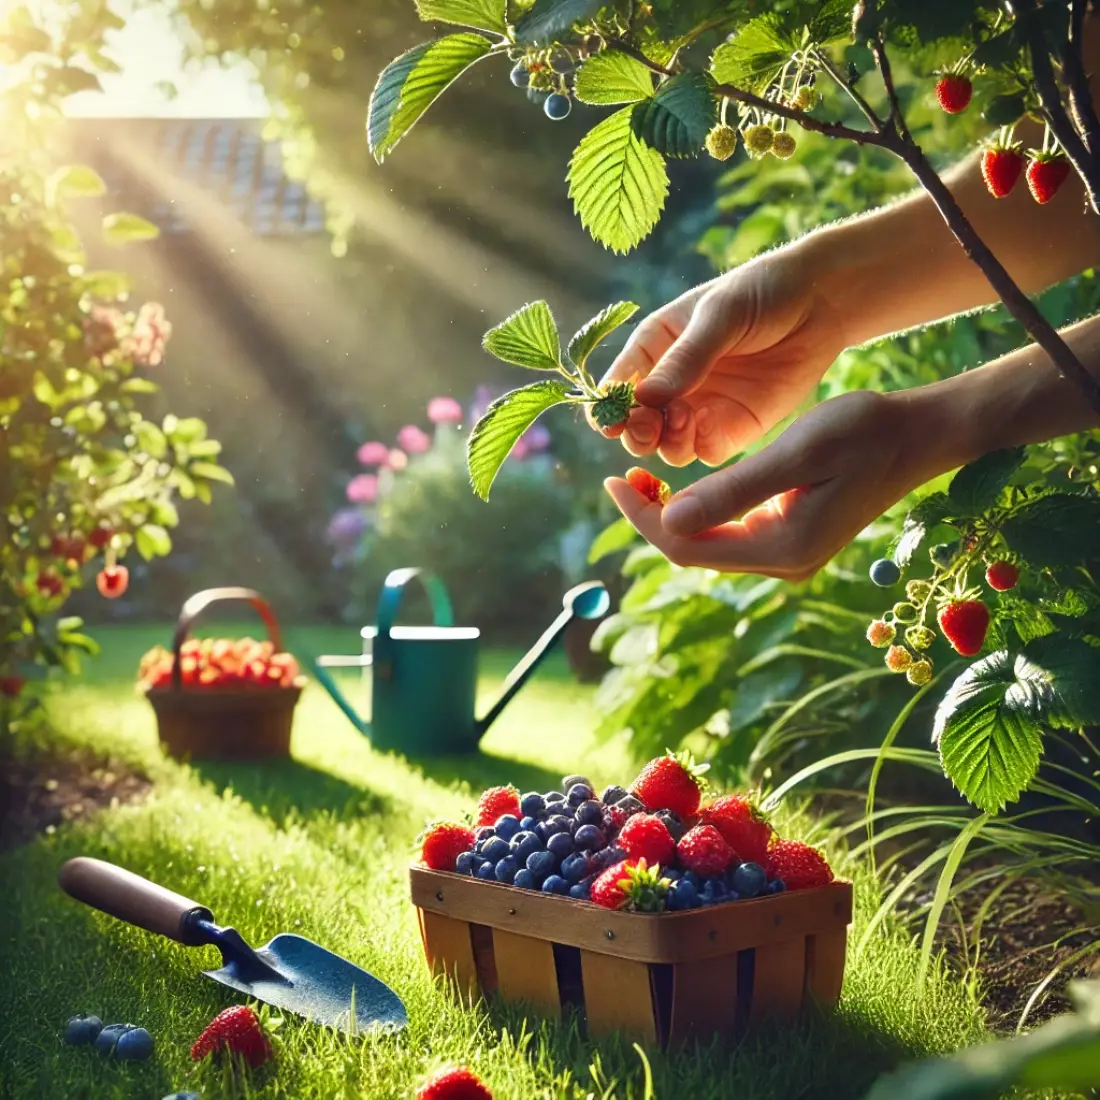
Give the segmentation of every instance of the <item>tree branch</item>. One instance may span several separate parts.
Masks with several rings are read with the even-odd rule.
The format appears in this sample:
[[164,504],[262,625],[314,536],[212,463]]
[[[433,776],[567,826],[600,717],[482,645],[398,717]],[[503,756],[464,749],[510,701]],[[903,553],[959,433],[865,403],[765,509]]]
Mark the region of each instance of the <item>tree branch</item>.
[[881,133],[884,128],[884,123],[877,115],[866,100],[850,81],[846,81],[829,59],[814,49],[814,55],[818,62],[834,81],[840,87],[846,92],[863,114],[875,132]]
[[884,40],[879,36],[872,44],[872,52],[879,69],[887,96],[890,109],[890,119],[897,131],[899,137],[906,142],[912,142],[912,138],[900,106],[900,100],[894,83],[891,64],[885,48]]
[[1063,64],[1063,72],[1069,88],[1070,109],[1078,132],[1083,135],[1088,151],[1094,158],[1100,156],[1100,122],[1095,109],[1088,78],[1084,68],[1083,55],[1084,24],[1086,13],[1086,0],[1072,0],[1071,6],[1068,49]]

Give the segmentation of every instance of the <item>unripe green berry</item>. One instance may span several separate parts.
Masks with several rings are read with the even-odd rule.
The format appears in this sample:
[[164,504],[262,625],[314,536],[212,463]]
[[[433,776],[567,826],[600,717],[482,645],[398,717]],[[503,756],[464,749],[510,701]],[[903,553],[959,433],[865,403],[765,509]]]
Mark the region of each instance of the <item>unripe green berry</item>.
[[896,629],[893,624],[882,620],[875,620],[868,627],[866,636],[871,645],[877,648],[884,648],[892,643],[896,636]]
[[708,134],[705,142],[708,153],[715,159],[719,161],[726,161],[733,155],[736,149],[738,136],[736,128],[726,124],[719,124],[712,128]]
[[931,629],[922,625],[908,627],[905,633],[905,641],[916,650],[926,650],[934,643],[936,635]]
[[903,672],[907,670],[912,663],[912,657],[908,650],[903,646],[894,645],[890,647],[885,656],[885,663],[888,669],[893,672]]
[[802,86],[791,101],[791,106],[798,110],[805,111],[811,111],[817,102],[817,94],[814,88],[807,86]]
[[921,659],[911,664],[906,671],[906,678],[908,682],[914,686],[922,686],[926,684],[931,680],[933,671],[931,663],[925,659]]
[[908,600],[915,604],[923,604],[931,592],[931,585],[928,581],[917,579],[907,582],[905,591]]
[[742,135],[748,155],[754,159],[760,159],[771,151],[775,137],[775,133],[771,126],[760,124],[756,124],[745,129]]
[[771,151],[773,155],[782,160],[788,159],[795,153],[797,146],[796,140],[793,135],[785,131],[778,131],[774,136]]
[[612,383],[601,388],[602,397],[591,405],[593,418],[598,426],[605,428],[617,425],[626,420],[634,404],[634,386],[628,382]]
[[958,551],[958,543],[935,544],[929,551],[931,561],[936,565],[942,568],[946,568],[951,565]]
[[914,623],[918,620],[919,614],[918,610],[913,604],[905,602],[901,602],[894,605],[892,610],[895,617],[898,621],[904,624],[909,624]]

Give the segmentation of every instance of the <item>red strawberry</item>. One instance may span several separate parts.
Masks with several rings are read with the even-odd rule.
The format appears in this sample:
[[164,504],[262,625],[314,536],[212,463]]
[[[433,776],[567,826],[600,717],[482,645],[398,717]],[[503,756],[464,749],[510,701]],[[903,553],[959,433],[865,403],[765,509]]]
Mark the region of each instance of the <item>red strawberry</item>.
[[618,836],[617,847],[626,853],[628,857],[635,859],[645,859],[648,864],[653,865],[667,866],[674,858],[676,850],[675,842],[665,823],[655,816],[639,813],[631,817],[622,828]]
[[1023,170],[1025,161],[1018,147],[991,146],[983,152],[981,167],[983,178],[990,193],[996,198],[1006,197],[1014,188]]
[[610,909],[624,909],[641,912],[659,912],[664,910],[668,887],[668,881],[660,877],[659,868],[649,866],[645,859],[623,861],[605,870],[593,881],[590,891],[590,901],[599,906]]
[[744,796],[727,795],[700,809],[700,821],[716,828],[733,851],[738,862],[754,862],[763,866],[773,833],[772,827],[764,818],[756,806]]
[[1037,203],[1046,204],[1053,198],[1070,173],[1070,165],[1067,159],[1060,154],[1040,153],[1027,165],[1027,182],[1032,195]]
[[96,586],[101,595],[109,599],[114,599],[122,596],[128,588],[129,576],[129,569],[125,566],[115,566],[102,569],[96,576]]
[[481,796],[478,803],[476,825],[481,826],[491,826],[503,815],[510,814],[522,819],[523,815],[521,810],[519,791],[513,786],[501,786],[487,789]]
[[473,848],[476,840],[473,830],[465,825],[453,823],[441,823],[431,826],[421,840],[421,858],[424,864],[432,870],[453,872],[458,855]]
[[102,549],[109,543],[113,536],[114,532],[110,528],[102,526],[98,526],[91,531],[88,537],[88,541],[95,549]]
[[52,572],[48,572],[39,575],[36,582],[37,587],[41,593],[49,597],[53,597],[59,595],[64,589],[64,583],[59,576]]
[[950,601],[943,606],[937,616],[940,627],[951,646],[962,656],[974,656],[981,650],[990,621],[990,614],[985,605],[978,599]]
[[788,890],[800,890],[824,886],[833,881],[834,875],[825,858],[820,851],[800,841],[779,840],[770,848],[765,866],[769,878],[781,878]]
[[638,467],[634,467],[626,472],[626,479],[633,489],[647,498],[650,502],[659,504],[663,506],[668,501],[670,494],[670,487],[663,481],[650,472]]
[[253,1009],[246,1005],[236,1005],[222,1011],[208,1024],[191,1048],[191,1058],[197,1062],[211,1054],[226,1051],[240,1057],[252,1067],[257,1068],[272,1056],[271,1046]]
[[963,112],[970,103],[972,95],[972,85],[970,80],[964,76],[957,74],[949,74],[942,77],[935,86],[936,97],[941,107],[946,113],[955,114]]
[[668,752],[666,756],[654,759],[644,767],[632,786],[631,791],[650,811],[669,810],[684,819],[694,816],[699,808],[703,783],[701,777],[710,765],[696,765],[689,754],[675,754]]
[[417,1100],[493,1100],[491,1090],[467,1067],[448,1067],[437,1072],[420,1087],[416,1094]]
[[1015,587],[1018,581],[1018,567],[1010,562],[1002,560],[991,563],[987,569],[985,575],[987,583],[996,591],[1008,591]]
[[0,676],[0,695],[11,698],[18,696],[21,692],[25,684],[25,678],[14,675],[7,675],[5,676]]
[[687,832],[676,847],[680,862],[684,867],[702,877],[724,873],[736,859],[734,851],[714,826],[705,824],[696,826]]

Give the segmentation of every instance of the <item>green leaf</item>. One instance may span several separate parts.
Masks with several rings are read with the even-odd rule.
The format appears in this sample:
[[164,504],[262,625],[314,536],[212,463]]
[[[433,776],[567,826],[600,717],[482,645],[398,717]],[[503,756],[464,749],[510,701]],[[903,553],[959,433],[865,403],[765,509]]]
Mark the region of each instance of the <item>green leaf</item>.
[[631,523],[622,516],[603,530],[592,543],[588,553],[588,564],[594,564],[613,554],[630,548],[638,539],[638,533]]
[[59,199],[74,197],[96,197],[105,193],[107,187],[99,174],[89,167],[82,165],[71,165],[57,170],[48,179],[46,185],[46,201],[51,206]]
[[167,441],[164,434],[159,427],[149,421],[141,421],[133,429],[139,448],[153,458],[158,460],[164,458],[167,452]]
[[470,433],[467,446],[467,463],[471,483],[476,493],[484,500],[488,500],[492,484],[500,468],[517,441],[543,412],[567,399],[569,387],[562,379],[546,379],[506,394],[492,403]]
[[103,234],[109,244],[120,246],[130,243],[150,240],[159,236],[159,228],[153,223],[138,215],[127,213],[116,213],[105,216],[102,223]]
[[46,31],[37,26],[30,9],[27,5],[18,5],[8,12],[5,19],[5,33],[0,36],[0,54],[6,62],[16,64],[29,54],[49,52],[52,46],[52,39]]
[[668,156],[679,158],[698,156],[703,148],[707,136],[717,119],[717,105],[706,76],[698,73],[685,73],[668,80],[660,86],[654,96],[637,104],[632,111],[632,124],[635,134],[653,148]]
[[139,554],[146,560],[150,560],[156,557],[166,557],[171,553],[172,545],[170,536],[164,528],[155,524],[146,524],[136,530],[135,537],[135,544]]
[[660,153],[644,144],[634,133],[631,120],[632,108],[626,107],[600,122],[580,141],[571,161],[568,175],[569,193],[581,222],[595,240],[617,253],[625,253],[642,241],[658,222],[668,193],[669,181],[664,160]]
[[86,91],[102,91],[102,86],[97,75],[80,66],[63,65],[47,68],[41,78],[42,86],[47,96],[64,97]]
[[200,417],[174,418],[170,421],[166,419],[163,426],[165,433],[174,444],[188,445],[205,440],[208,427]]
[[892,549],[891,556],[899,568],[906,568],[930,531],[951,514],[951,503],[946,493],[933,493],[919,501],[910,511],[906,517],[899,537]]
[[989,453],[961,468],[952,479],[948,491],[949,500],[960,515],[977,516],[996,504],[1002,492],[1026,459],[1026,447],[1018,447]]
[[936,712],[933,733],[945,774],[966,798],[984,812],[996,813],[1026,790],[1038,769],[1042,745],[1041,731],[1033,714],[1036,698],[1045,691],[1048,679],[1044,672],[1025,658],[998,651],[972,665],[952,685]]
[[113,301],[128,293],[132,286],[130,278],[122,272],[107,270],[92,270],[85,273],[76,280],[77,285],[80,289],[105,302]]
[[583,63],[576,72],[574,94],[578,101],[591,105],[617,105],[637,102],[653,95],[653,74],[643,63],[624,53],[608,48],[596,54]]
[[583,326],[571,339],[568,349],[568,356],[575,365],[582,367],[596,347],[622,325],[631,319],[637,312],[640,307],[635,303],[624,301],[607,307]]
[[1033,567],[1072,566],[1100,558],[1100,499],[1095,497],[1056,493],[1026,503],[1006,519],[1001,532],[1008,546]]
[[416,6],[419,17],[424,21],[437,21],[467,26],[504,35],[507,29],[506,14],[506,0],[416,0]]
[[530,10],[515,23],[515,41],[521,45],[551,45],[572,28],[575,23],[589,19],[597,13],[606,0],[536,0]]
[[1026,110],[1026,101],[1021,94],[997,96],[991,101],[982,113],[983,120],[988,124],[995,127],[1009,126],[1015,123],[1022,117]]
[[761,94],[778,78],[799,44],[784,26],[779,16],[769,13],[756,17],[745,24],[732,40],[721,45],[714,52],[711,63],[711,72],[717,83],[733,85],[741,89]]
[[125,380],[120,386],[120,391],[127,393],[150,394],[159,392],[160,387],[155,383],[143,378],[137,377]]
[[[233,486],[235,482],[232,474],[222,466],[207,462],[194,462],[189,465],[189,472],[193,477],[218,482]],[[196,486],[197,493],[201,486]]]
[[368,109],[367,131],[370,151],[379,164],[385,159],[446,88],[468,68],[491,51],[492,42],[479,34],[464,33],[447,36],[415,47],[399,57],[383,70],[372,93]]
[[560,363],[560,342],[556,323],[546,301],[538,301],[524,306],[488,332],[483,339],[484,349],[503,361],[525,368],[543,370],[557,370]]
[[1051,727],[1073,729],[1100,724],[1100,678],[1096,675],[1100,664],[1100,650],[1083,641],[1050,634],[1030,641],[1024,648],[1022,658],[1028,663],[1027,690],[1024,704],[1033,719]]

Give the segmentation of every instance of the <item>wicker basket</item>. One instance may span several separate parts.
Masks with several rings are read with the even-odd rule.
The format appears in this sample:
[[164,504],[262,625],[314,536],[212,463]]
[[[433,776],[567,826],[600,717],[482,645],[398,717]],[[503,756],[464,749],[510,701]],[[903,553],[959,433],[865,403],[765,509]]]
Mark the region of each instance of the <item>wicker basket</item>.
[[765,1017],[795,1018],[811,1000],[828,1007],[839,999],[845,966],[847,929],[852,915],[852,886],[845,882],[686,912],[657,915],[614,912],[559,896],[538,893],[414,866],[410,871],[412,900],[417,907],[425,955],[433,971],[453,978],[456,990],[467,996],[499,994],[506,1002],[522,1002],[555,1019],[569,1006],[583,1013],[590,1038],[617,1031],[660,1047],[729,1036]]
[[228,601],[248,601],[262,618],[275,651],[281,651],[281,633],[272,609],[259,593],[246,588],[228,587],[205,590],[188,599],[181,610],[173,639],[173,679],[170,687],[147,689],[145,693],[156,715],[159,738],[168,754],[177,759],[251,760],[288,756],[294,711],[302,689],[302,682],[289,687],[259,687],[248,689],[188,689],[182,683],[180,663],[181,650],[197,618],[212,604]]

